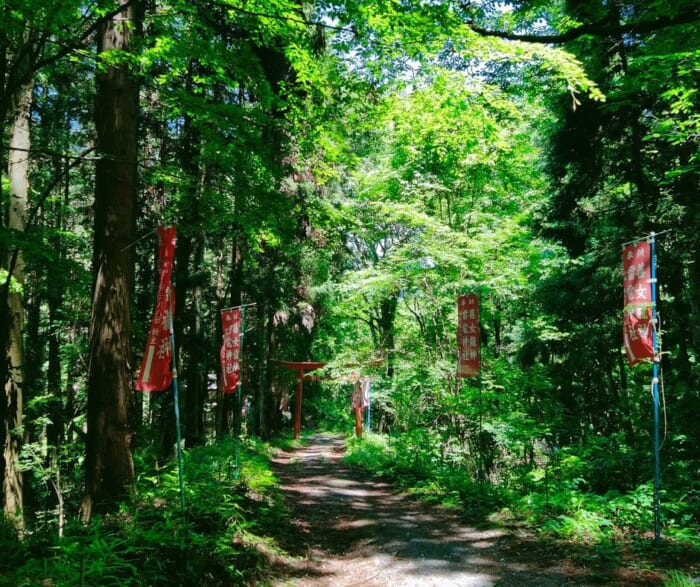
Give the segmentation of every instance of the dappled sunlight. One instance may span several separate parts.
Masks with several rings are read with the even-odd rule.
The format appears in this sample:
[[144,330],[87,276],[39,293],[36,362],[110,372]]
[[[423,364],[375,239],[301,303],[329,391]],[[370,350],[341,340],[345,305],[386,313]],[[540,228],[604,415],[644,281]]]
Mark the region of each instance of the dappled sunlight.
[[287,568],[283,585],[323,586],[441,586],[445,585],[478,586],[494,585],[559,586],[587,585],[583,572],[567,562],[534,553],[532,545],[510,535],[502,528],[477,528],[465,524],[457,510],[424,503],[384,482],[379,482],[347,467],[342,460],[342,440],[316,435],[309,446],[276,457],[274,466],[281,483],[295,532],[283,539],[284,547],[299,558],[297,564]]

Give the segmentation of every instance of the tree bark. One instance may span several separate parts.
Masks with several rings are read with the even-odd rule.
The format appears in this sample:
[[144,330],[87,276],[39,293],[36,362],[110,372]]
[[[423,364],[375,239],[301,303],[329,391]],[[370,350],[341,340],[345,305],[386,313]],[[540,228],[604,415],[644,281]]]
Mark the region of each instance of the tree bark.
[[[134,238],[134,217],[137,173],[137,126],[139,85],[126,63],[106,66],[98,75],[95,114],[99,159],[96,169],[95,204],[95,230],[93,250],[93,296],[89,350],[85,496],[81,508],[81,516],[86,522],[94,513],[111,511],[130,494],[134,481],[132,446],[134,431],[134,397],[130,362],[130,302],[133,272],[132,245]],[[129,52],[139,28],[143,5],[141,1],[119,0],[123,10],[99,28],[99,54],[115,50]]]
[[[22,474],[18,467],[22,436],[23,390],[23,354],[22,335],[24,323],[24,311],[22,295],[22,287],[24,283],[24,262],[19,242],[8,255],[6,280],[2,287],[3,309],[6,319],[3,330],[3,349],[7,370],[4,374],[3,428],[3,508],[6,515],[16,523],[18,530],[23,530],[23,485]],[[11,231],[15,231],[17,239],[26,229],[29,186],[30,121],[33,86],[33,81],[30,77],[17,92],[9,141],[8,172],[10,187],[10,200],[8,212],[8,226]]]
[[[192,288],[192,309],[187,313],[189,325],[188,363],[186,371],[187,377],[187,392],[185,396],[185,433],[188,447],[206,444],[206,432],[204,428],[204,407],[207,393],[206,380],[206,343],[202,321],[202,304],[203,290],[201,279],[198,277]],[[193,269],[196,275],[203,270],[204,260],[204,234],[199,234],[195,240],[193,254]]]

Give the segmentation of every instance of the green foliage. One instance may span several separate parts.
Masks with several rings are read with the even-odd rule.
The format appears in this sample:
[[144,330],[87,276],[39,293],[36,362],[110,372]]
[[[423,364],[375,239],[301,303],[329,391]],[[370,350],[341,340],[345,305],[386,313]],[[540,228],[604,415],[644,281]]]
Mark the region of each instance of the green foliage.
[[253,545],[264,530],[279,523],[283,515],[275,490],[275,480],[269,469],[269,449],[263,445],[250,442],[245,444],[241,453],[242,474],[239,481],[233,481],[231,464],[233,444],[229,441],[214,446],[185,452],[186,498],[187,510],[184,514],[179,508],[179,481],[175,462],[140,475],[137,483],[135,500],[113,516],[95,518],[88,526],[70,522],[59,539],[55,530],[33,533],[20,542],[12,532],[4,532],[0,537],[5,555],[1,563],[4,577],[19,586],[36,585],[48,579],[58,585],[84,584],[117,585],[160,585],[197,583],[202,585],[245,584],[252,580],[263,563]]
[[14,276],[9,276],[9,285],[8,282],[8,271],[3,269],[0,272],[0,283],[3,287],[7,287],[11,293],[19,294],[23,294],[23,288],[22,284],[18,282]]
[[328,383],[314,397],[313,402],[307,410],[306,415],[319,429],[332,431],[348,431],[354,426],[354,417],[351,407],[352,383]]
[[361,439],[354,438],[348,439],[348,450],[344,461],[350,465],[396,482],[412,493],[428,501],[436,501],[449,506],[464,508],[473,518],[486,517],[488,513],[503,506],[507,501],[508,492],[500,488],[473,481],[465,472],[464,467],[451,465],[433,455],[419,454],[425,452],[425,438],[414,436],[410,439],[372,434],[365,434]]
[[[607,448],[594,447],[591,452],[578,454],[570,448],[565,455],[560,451],[520,472],[523,477],[517,482],[493,484],[470,478],[468,460],[478,458],[465,452],[459,460],[449,460],[440,451],[445,449],[437,435],[430,436],[423,431],[413,431],[391,436],[371,434],[349,440],[346,462],[375,474],[398,481],[406,488],[423,498],[466,508],[474,515],[510,523],[515,519],[525,521],[527,525],[555,538],[603,548],[610,542],[625,536],[629,539],[639,539],[650,532],[654,525],[653,484],[645,483],[623,491],[612,489],[599,494],[589,490],[591,479],[604,474],[605,465],[614,479],[620,456],[607,455],[612,445]],[[694,548],[700,546],[697,539],[700,524],[696,499],[691,495],[680,495],[675,491],[663,490],[661,501],[665,537],[673,544],[686,544]],[[625,448],[617,452],[625,459]],[[594,456],[599,448],[602,455]]]
[[396,473],[396,452],[391,446],[389,437],[385,435],[369,434],[364,434],[362,438],[350,437],[347,442],[347,451],[343,461],[352,466],[364,469],[378,476],[386,476],[393,477]]
[[667,576],[663,583],[663,587],[695,587],[698,581],[691,576],[679,571],[670,571]]
[[[619,244],[652,229],[668,229],[659,248],[664,357],[670,437],[664,450],[663,532],[680,543],[695,543],[700,517],[696,417],[700,405],[698,331],[698,73],[697,22],[622,36],[589,34],[562,47],[508,41],[476,33],[479,26],[515,34],[672,16],[692,3],[630,2],[624,14],[611,2],[319,2],[225,0],[202,9],[194,2],[169,0],[145,16],[145,43],[134,52],[142,80],[138,233],[148,235],[160,222],[175,222],[184,243],[203,245],[201,262],[190,250],[180,257],[182,356],[200,371],[181,370],[186,386],[216,370],[216,309],[236,293],[261,308],[255,335],[250,337],[252,386],[270,400],[270,356],[327,359],[341,382],[352,363],[373,377],[373,429],[391,432],[351,441],[350,462],[404,483],[423,496],[487,513],[502,507],[551,535],[588,543],[607,544],[623,530],[640,535],[651,526],[651,434],[647,372],[625,367],[620,348]],[[33,529],[24,543],[14,542],[3,522],[3,569],[26,585],[50,576],[57,583],[160,584],[171,571],[176,581],[238,582],[258,563],[246,540],[278,517],[262,446],[247,443],[240,485],[231,481],[230,443],[187,453],[187,517],[180,516],[177,469],[139,453],[137,497],[118,515],[85,528],[68,524],[58,540],[58,497],[72,513],[80,498],[85,406],[86,336],[90,312],[93,169],[92,81],[99,63],[120,64],[127,58],[116,51],[95,61],[83,38],[116,4],[63,2],[59,10],[31,0],[8,7],[0,47],[6,56],[37,56],[33,118],[31,232],[0,230],[0,250],[22,249],[27,265],[28,344],[34,374],[27,386],[26,442],[21,459],[36,497],[27,516]],[[455,295],[467,291],[480,293],[483,371],[479,381],[455,381]],[[304,409],[310,424],[333,430],[352,430],[348,383],[310,384]],[[136,353],[143,347],[153,300],[153,241],[124,244],[136,261],[134,328]],[[277,414],[273,397],[260,416]],[[193,315],[201,324],[202,338],[193,336]],[[282,426],[275,422],[255,432],[274,433]],[[206,356],[199,363],[189,358],[200,346]],[[2,176],[2,200],[6,203],[9,186]],[[13,89],[2,87],[3,105]]]

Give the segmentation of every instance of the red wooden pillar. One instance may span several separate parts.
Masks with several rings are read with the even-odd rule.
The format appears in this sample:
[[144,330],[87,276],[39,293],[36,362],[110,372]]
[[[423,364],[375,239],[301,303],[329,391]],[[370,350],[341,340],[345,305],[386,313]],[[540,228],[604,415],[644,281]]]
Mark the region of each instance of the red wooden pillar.
[[352,399],[352,407],[355,417],[355,433],[357,438],[361,438],[363,433],[362,414],[363,403],[362,386],[358,373],[353,372],[350,379],[354,380]]
[[305,362],[277,361],[281,366],[297,371],[297,388],[295,400],[294,433],[294,440],[299,439],[301,427],[302,402],[303,388],[303,383],[306,378],[304,374],[307,371],[311,371],[319,369],[326,365],[322,362],[313,362],[309,361]]
[[357,438],[361,438],[363,433],[362,414],[362,410],[359,406],[354,408],[355,418],[355,432]]

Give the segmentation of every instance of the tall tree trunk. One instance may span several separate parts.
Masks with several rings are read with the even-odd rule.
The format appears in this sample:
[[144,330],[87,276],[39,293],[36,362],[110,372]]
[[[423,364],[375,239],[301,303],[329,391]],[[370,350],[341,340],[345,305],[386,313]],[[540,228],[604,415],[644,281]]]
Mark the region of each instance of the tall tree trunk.
[[[93,513],[113,510],[129,494],[134,482],[132,443],[134,432],[134,397],[130,364],[130,301],[133,269],[132,250],[137,171],[137,125],[139,86],[128,65],[124,63],[108,66],[98,74],[95,113],[99,159],[96,169],[93,269],[94,285],[89,347],[86,465],[85,494],[81,508],[82,520],[89,520]],[[120,0],[123,10],[100,27],[98,52],[130,51],[141,21],[143,6],[141,1]]]
[[[220,318],[220,313],[225,305],[225,295],[223,281],[223,253],[217,257],[216,270],[216,299],[217,315],[215,321],[215,341],[222,341],[223,330]],[[216,442],[222,442],[225,436],[226,414],[223,406],[225,396],[222,390],[223,383],[220,373],[220,368],[217,371],[217,383],[214,422]]]
[[[3,289],[3,306],[6,302],[7,322],[3,335],[7,337],[3,350],[6,354],[6,373],[3,379],[6,414],[3,420],[3,507],[6,514],[16,522],[19,530],[23,530],[23,491],[22,474],[18,468],[22,435],[23,389],[23,357],[22,334],[24,322],[24,311],[21,291],[24,281],[24,263],[19,243],[10,254],[6,265],[8,274]],[[17,95],[9,142],[8,173],[10,185],[10,200],[8,212],[8,228],[19,235],[25,231],[26,225],[29,188],[29,175],[30,120],[33,86],[31,79],[23,85]]]
[[394,375],[395,365],[395,320],[398,303],[398,293],[392,292],[383,299],[374,310],[370,317],[371,328],[375,330],[373,336],[375,344],[375,348],[378,353],[386,357],[385,370],[386,376],[391,379]]
[[[234,236],[231,253],[231,263],[229,273],[229,296],[225,307],[237,307],[242,305],[243,281],[243,245],[245,238],[241,226],[236,222],[232,227],[231,231]],[[231,426],[235,431],[237,424],[236,408],[237,394],[223,394],[219,403],[220,409],[219,428],[216,433],[222,436]],[[242,352],[251,357],[250,351],[244,348]],[[233,209],[238,210],[238,198]],[[243,369],[247,362],[241,363]],[[241,370],[241,377],[246,377]],[[257,414],[259,410],[252,410]]]
[[[192,307],[189,313],[189,334],[187,374],[187,392],[185,396],[185,430],[188,446],[205,445],[206,437],[204,426],[204,407],[207,389],[205,384],[206,376],[206,370],[204,330],[202,324],[202,287],[201,278],[197,277],[192,289]],[[204,259],[204,235],[199,233],[194,244],[193,259],[193,269],[195,274],[199,274],[203,269]]]
[[[184,434],[188,445],[204,444],[201,421],[203,410],[199,410],[203,375],[201,362],[203,346],[200,309],[201,287],[197,275],[203,261],[203,236],[185,228],[179,232],[175,283],[176,291],[176,342],[181,351],[178,355],[182,362],[178,367],[185,376],[186,387],[183,394],[184,404],[183,416]],[[201,164],[202,137],[195,119],[187,114],[184,118],[182,141],[179,159],[184,175],[182,188],[186,196],[183,198],[179,223],[184,227],[201,227],[200,200],[202,193],[200,189],[204,175]],[[197,88],[194,79],[200,70],[196,60],[190,60],[186,85],[188,93],[194,94]]]
[[[692,343],[696,353],[700,353],[700,239],[696,236],[694,245],[690,252],[691,260],[689,266],[689,294],[690,304],[692,311],[692,320],[690,320],[690,327],[692,335]],[[698,219],[700,222],[700,214]]]

